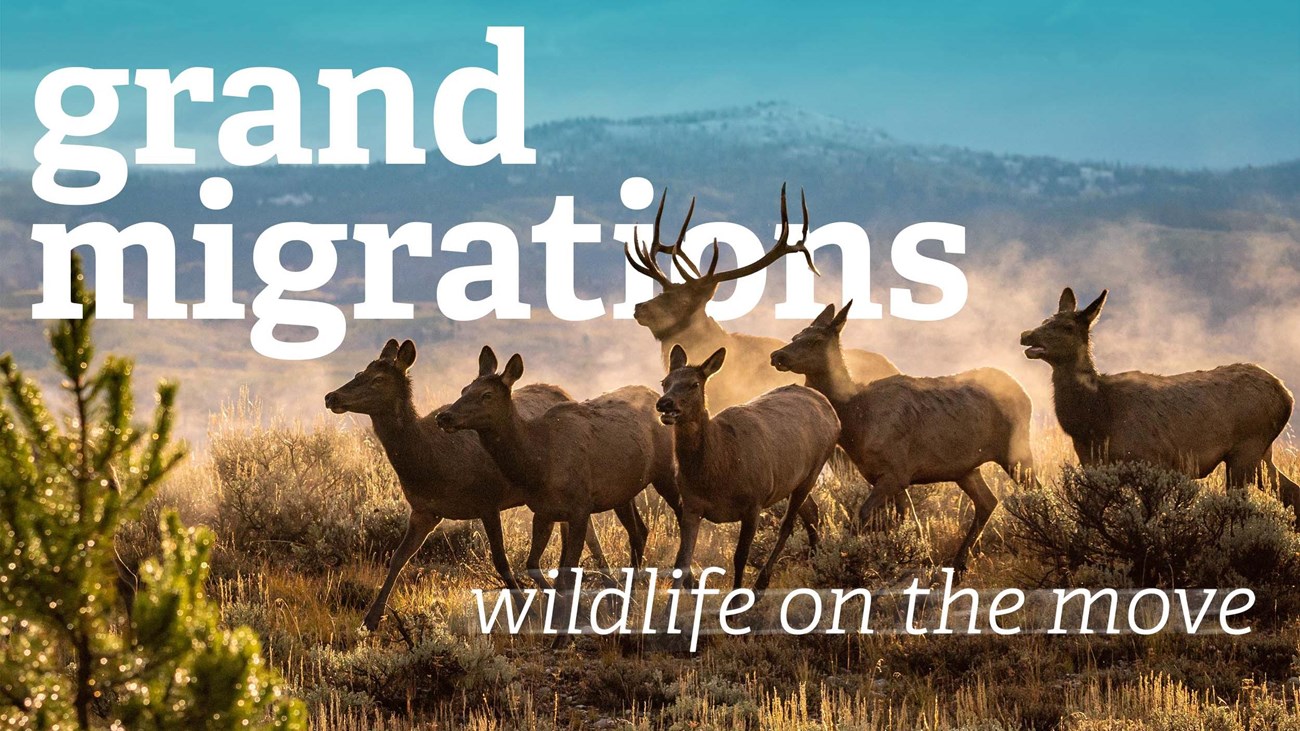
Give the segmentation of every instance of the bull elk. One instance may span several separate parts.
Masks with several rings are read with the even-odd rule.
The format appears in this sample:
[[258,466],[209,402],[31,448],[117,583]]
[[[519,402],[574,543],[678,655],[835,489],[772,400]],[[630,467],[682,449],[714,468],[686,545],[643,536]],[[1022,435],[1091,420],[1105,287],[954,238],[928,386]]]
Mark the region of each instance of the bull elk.
[[825,463],[833,453],[840,430],[839,420],[827,399],[811,389],[796,385],[781,386],[741,405],[726,408],[711,418],[706,399],[706,382],[722,368],[727,351],[720,348],[698,366],[688,366],[686,351],[678,344],[670,352],[669,372],[663,381],[664,396],[655,404],[664,424],[672,425],[682,503],[680,545],[674,566],[682,572],[674,581],[676,588],[687,582],[701,519],[716,523],[742,524],[733,562],[733,586],[739,590],[761,511],[789,498],[775,546],[755,581],[755,591],[764,590],[797,516],[802,513],[812,547],[817,545],[816,521],[817,507],[809,495]]
[[463,389],[461,397],[437,416],[437,423],[443,430],[475,430],[484,448],[505,475],[524,488],[524,501],[535,514],[533,542],[545,544],[553,522],[567,523],[569,530],[562,536],[561,573],[558,584],[563,590],[573,587],[573,572],[581,557],[582,536],[588,533],[591,515],[613,509],[630,534],[631,566],[639,568],[647,532],[632,501],[650,483],[680,516],[670,431],[658,423],[654,410],[655,394],[646,387],[628,386],[587,401],[559,403],[538,416],[526,414],[513,387],[524,371],[522,356],[514,354],[498,375],[497,358],[490,347],[485,346],[480,353],[479,376]]
[[949,376],[926,378],[898,375],[863,384],[853,383],[839,341],[852,301],[837,313],[831,304],[787,345],[770,354],[775,368],[804,375],[807,385],[828,397],[842,423],[840,444],[873,489],[859,511],[859,522],[865,522],[876,510],[914,484],[955,481],[974,503],[975,513],[970,528],[952,560],[952,568],[964,571],[968,554],[999,502],[978,469],[991,460],[1020,482],[1032,480],[1033,462],[1030,441],[1031,401],[1021,385],[1006,372],[986,367]]
[[[523,490],[506,479],[472,434],[450,435],[435,427],[436,413],[420,417],[414,405],[409,371],[417,357],[416,346],[410,339],[400,345],[391,338],[375,360],[346,384],[325,396],[325,406],[336,414],[351,412],[369,415],[375,433],[397,475],[410,510],[405,535],[393,555],[386,578],[365,617],[364,626],[372,631],[378,626],[399,573],[442,519],[481,521],[489,542],[492,561],[505,585],[514,592],[519,590],[504,549],[500,511],[524,504]],[[571,398],[558,386],[532,385],[519,389],[516,399],[519,410],[527,419]],[[529,573],[540,578],[540,558],[546,543],[533,543],[528,560]],[[599,543],[593,543],[592,554],[600,554]],[[594,532],[587,541],[595,542]]]
[[1085,464],[1129,460],[1145,462],[1203,479],[1221,463],[1226,463],[1226,485],[1237,489],[1264,476],[1279,490],[1282,501],[1296,511],[1300,511],[1300,487],[1277,468],[1272,458],[1272,445],[1291,418],[1294,397],[1278,378],[1255,364],[1238,364],[1168,376],[1131,371],[1112,374],[1099,373],[1094,363],[1090,336],[1108,295],[1107,290],[1081,311],[1072,290],[1065,287],[1058,302],[1058,311],[1037,327],[1020,335],[1026,358],[1046,361],[1051,366],[1055,411],[1061,427],[1072,440],[1079,459]]
[[[694,198],[674,245],[664,245],[660,234],[666,191],[661,199],[655,218],[652,241],[644,245],[635,235],[632,247],[625,247],[625,257],[635,270],[659,284],[663,290],[653,298],[636,306],[633,314],[638,323],[649,329],[661,346],[664,364],[668,363],[672,346],[679,343],[690,352],[707,353],[723,347],[729,352],[727,373],[711,384],[711,400],[716,409],[743,403],[771,389],[794,382],[790,377],[769,368],[768,353],[784,344],[777,339],[728,332],[706,313],[706,307],[721,283],[739,279],[767,268],[788,254],[801,253],[815,272],[811,253],[805,246],[809,225],[806,201],[801,200],[804,219],[802,233],[798,242],[791,244],[785,189],[783,185],[780,198],[781,228],[777,243],[756,261],[729,271],[717,271],[719,250],[715,242],[711,265],[704,273],[683,253],[682,248],[695,205]],[[859,350],[851,350],[846,353],[848,367],[856,379],[866,382],[900,373],[884,355]],[[659,265],[656,258],[665,252],[684,281],[675,283]]]

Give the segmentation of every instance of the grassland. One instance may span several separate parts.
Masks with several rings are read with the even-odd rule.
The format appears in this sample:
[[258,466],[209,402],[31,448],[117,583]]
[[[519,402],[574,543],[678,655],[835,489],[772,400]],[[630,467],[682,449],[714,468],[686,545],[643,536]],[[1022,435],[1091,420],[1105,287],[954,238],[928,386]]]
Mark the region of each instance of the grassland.
[[[395,478],[364,422],[331,420],[305,426],[264,416],[257,403],[242,401],[214,416],[207,445],[169,485],[156,503],[178,506],[188,522],[213,525],[221,537],[210,588],[228,622],[253,626],[270,658],[311,706],[315,726],[332,729],[472,728],[477,729],[621,728],[926,729],[1251,729],[1300,728],[1300,617],[1294,613],[1300,588],[1282,586],[1252,618],[1256,630],[1247,635],[973,636],[842,635],[705,637],[697,655],[671,643],[585,636],[558,650],[547,636],[477,635],[464,629],[475,588],[498,588],[481,531],[469,523],[443,523],[402,575],[387,619],[374,634],[360,630],[361,620],[404,525],[405,509]],[[774,587],[894,587],[919,576],[924,583],[956,544],[971,508],[950,484],[913,489],[913,516],[895,531],[861,538],[842,528],[866,486],[839,471],[816,490],[823,512],[824,544],[813,554],[797,530],[774,578]],[[1016,538],[1015,518],[998,509],[965,581],[976,588],[1037,588],[1053,582],[1052,566]],[[648,565],[670,567],[678,536],[672,515],[648,495],[643,497],[650,529]],[[702,534],[696,563],[728,566],[736,526],[708,526]],[[527,548],[527,511],[519,508],[504,516],[511,564],[522,567]],[[1059,432],[1040,435],[1035,448],[1052,481],[1071,454]],[[148,515],[121,535],[121,549],[129,555],[149,552],[153,538]],[[615,563],[626,556],[626,537],[609,516],[600,516],[598,527],[606,552]],[[761,529],[753,554],[761,561],[775,534],[775,517]],[[1284,470],[1300,472],[1300,454],[1292,444],[1279,451]],[[986,475],[1004,498],[1015,490],[1011,480],[992,469]],[[554,541],[543,562],[554,566],[559,549]],[[1217,475],[1203,489],[1222,491]]]

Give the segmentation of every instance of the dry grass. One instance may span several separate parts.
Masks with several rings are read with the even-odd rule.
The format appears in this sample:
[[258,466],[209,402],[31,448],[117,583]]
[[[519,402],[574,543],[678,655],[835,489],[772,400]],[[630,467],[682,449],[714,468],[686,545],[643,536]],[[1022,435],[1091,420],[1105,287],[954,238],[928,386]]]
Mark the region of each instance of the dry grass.
[[[636,639],[582,637],[565,649],[551,650],[549,637],[473,636],[458,629],[472,607],[470,589],[499,587],[477,525],[443,524],[403,574],[389,604],[394,613],[374,635],[359,630],[362,614],[381,580],[404,515],[399,488],[367,431],[322,421],[309,427],[269,419],[247,404],[214,417],[209,446],[170,485],[159,501],[179,505],[188,521],[214,524],[222,536],[211,589],[229,622],[250,625],[260,634],[272,660],[310,703],[316,727],[334,729],[768,728],[775,729],[1300,729],[1300,618],[1273,617],[1245,637],[1183,635],[1062,637],[1044,635],[916,637],[896,635],[706,637],[698,655]],[[956,546],[972,510],[954,485],[915,488],[912,522],[892,534],[863,540],[839,529],[866,490],[860,482],[831,478],[818,488],[826,545],[814,555],[796,530],[774,577],[773,586],[891,586],[931,572]],[[1013,540],[1009,513],[998,510],[966,577],[974,588],[1034,587],[1050,569]],[[648,565],[669,567],[676,549],[677,525],[655,496],[642,497],[649,528]],[[706,526],[697,549],[698,563],[728,566],[737,526]],[[522,567],[527,550],[528,512],[517,508],[504,516],[511,563]],[[627,556],[626,536],[611,516],[598,516],[597,525],[607,555],[616,565]],[[1039,462],[1058,470],[1071,453],[1059,433],[1047,433],[1037,443]],[[150,551],[150,532],[135,526],[124,538],[135,553]],[[1280,464],[1291,474],[1300,473],[1300,455],[1293,446],[1279,450]],[[755,543],[756,561],[770,547],[777,521],[770,520]],[[986,474],[997,493],[1007,495],[1014,484],[992,468]],[[559,546],[553,541],[543,565],[555,565]],[[274,512],[286,501],[297,506],[288,515]],[[1221,476],[1214,476],[1206,489],[1221,489]]]

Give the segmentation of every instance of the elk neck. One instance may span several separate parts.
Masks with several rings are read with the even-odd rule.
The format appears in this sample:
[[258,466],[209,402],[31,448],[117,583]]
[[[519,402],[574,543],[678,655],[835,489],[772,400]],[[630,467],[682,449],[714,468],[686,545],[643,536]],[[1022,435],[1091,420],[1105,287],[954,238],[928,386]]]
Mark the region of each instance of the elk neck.
[[675,451],[680,471],[689,476],[699,478],[707,478],[707,471],[710,436],[713,427],[707,407],[688,418],[679,418],[673,429]]
[[704,308],[699,308],[672,329],[658,336],[665,365],[674,344],[681,344],[692,356],[703,357],[709,354],[700,352],[708,348],[715,348],[724,345],[729,334],[712,318],[706,314]]
[[540,426],[541,416],[537,420],[538,424],[530,424],[522,417],[512,400],[508,415],[499,422],[478,431],[481,443],[503,474],[514,484],[530,489],[536,489],[535,485],[542,476],[542,456],[538,436],[535,432]]
[[392,409],[371,415],[372,427],[389,460],[400,479],[406,480],[424,461],[424,455],[431,453],[429,439],[436,440],[439,435],[419,428],[419,415],[415,408],[409,386],[407,393],[395,402]]
[[1053,399],[1058,422],[1066,433],[1076,439],[1089,439],[1104,432],[1105,423],[1109,416],[1107,407],[1101,393],[1101,377],[1095,366],[1090,346],[1084,345],[1076,357],[1068,361],[1052,364]]
[[805,385],[823,394],[833,404],[842,404],[851,400],[858,390],[847,367],[838,338],[829,342],[824,354],[822,367],[805,375]]

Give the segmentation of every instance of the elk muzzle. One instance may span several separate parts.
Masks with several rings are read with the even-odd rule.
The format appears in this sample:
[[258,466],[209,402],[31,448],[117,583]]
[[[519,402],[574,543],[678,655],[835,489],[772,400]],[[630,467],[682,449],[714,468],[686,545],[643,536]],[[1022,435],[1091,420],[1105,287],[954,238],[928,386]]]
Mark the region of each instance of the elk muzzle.
[[666,425],[673,426],[681,414],[674,400],[666,395],[657,401],[656,408],[660,415],[661,422]]
[[324,402],[327,409],[336,414],[342,414],[347,412],[347,408],[343,405],[341,395],[337,392],[330,392],[325,395]]
[[453,433],[460,428],[460,423],[456,416],[448,411],[445,411],[438,414],[435,419],[436,425],[445,432],[449,433]]
[[1039,344],[1034,331],[1030,330],[1022,333],[1020,340],[1021,346],[1026,346],[1025,355],[1027,359],[1042,359],[1046,354],[1046,348]]
[[781,372],[789,372],[791,368],[788,357],[782,350],[777,350],[772,353],[770,357],[771,365],[777,370]]

